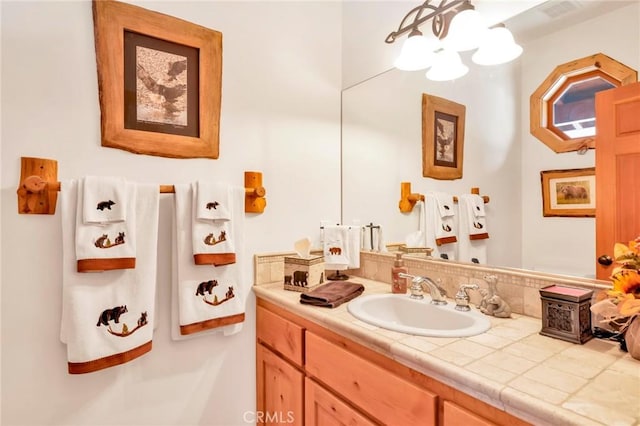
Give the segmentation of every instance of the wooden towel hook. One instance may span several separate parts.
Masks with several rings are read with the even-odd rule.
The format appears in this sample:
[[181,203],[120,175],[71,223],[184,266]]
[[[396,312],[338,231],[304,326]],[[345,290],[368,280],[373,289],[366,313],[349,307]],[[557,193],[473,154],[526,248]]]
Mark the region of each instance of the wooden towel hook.
[[[470,192],[471,194],[480,195],[480,189],[477,187],[472,187]],[[481,196],[481,197],[486,205],[487,204],[490,202],[490,197],[486,195]],[[457,201],[457,197],[454,197],[454,201],[458,202]]]
[[20,183],[17,190],[18,206],[18,213],[23,214],[55,214],[57,199],[57,192],[60,186],[57,177],[57,160],[27,157],[21,157],[21,170]]
[[246,171],[244,174],[245,198],[245,212],[250,213],[263,213],[266,206],[266,201],[265,197],[266,191],[262,184],[262,172]]
[[399,203],[399,208],[401,212],[406,213],[411,212],[416,202],[420,200],[424,202],[424,195],[417,193],[411,193],[411,182],[401,182],[401,197]]

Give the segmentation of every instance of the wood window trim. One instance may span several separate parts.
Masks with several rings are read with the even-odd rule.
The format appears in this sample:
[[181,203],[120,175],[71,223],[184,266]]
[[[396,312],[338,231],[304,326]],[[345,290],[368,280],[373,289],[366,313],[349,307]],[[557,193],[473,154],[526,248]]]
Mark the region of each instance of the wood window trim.
[[[547,100],[561,89],[568,79],[572,79],[573,82],[578,81],[577,77],[598,71],[610,81],[618,86],[629,84],[637,81],[637,71],[601,53],[593,55],[562,64],[556,67],[530,97],[530,133],[541,141],[556,153],[576,151],[586,148],[591,149],[595,148],[595,136],[570,139],[563,138],[548,128],[549,118],[546,114],[548,110]],[[550,97],[549,93],[551,89],[555,89]]]

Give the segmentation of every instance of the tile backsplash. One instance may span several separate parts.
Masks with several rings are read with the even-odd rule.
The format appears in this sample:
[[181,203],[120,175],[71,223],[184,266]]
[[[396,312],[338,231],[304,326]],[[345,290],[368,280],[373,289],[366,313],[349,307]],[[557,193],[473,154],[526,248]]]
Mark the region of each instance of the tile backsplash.
[[[497,292],[511,307],[513,312],[537,318],[541,318],[541,302],[539,289],[551,285],[561,285],[584,288],[594,290],[594,298],[599,291],[611,287],[604,281],[542,273],[523,270],[457,263],[410,256],[405,256],[404,261],[410,274],[427,276],[435,280],[440,280],[440,284],[447,292],[448,298],[453,298],[460,284],[477,284],[481,289],[489,286],[483,278],[486,275],[495,275],[497,279]],[[349,275],[391,284],[391,270],[395,257],[393,252],[383,253],[362,251],[360,255],[360,268],[344,271]],[[294,255],[293,251],[280,253],[258,254],[254,255],[254,285],[264,284],[283,281],[284,273],[284,257]],[[481,299],[480,292],[471,290],[469,294],[473,305],[477,305]],[[322,251],[312,251],[312,254],[321,255]]]

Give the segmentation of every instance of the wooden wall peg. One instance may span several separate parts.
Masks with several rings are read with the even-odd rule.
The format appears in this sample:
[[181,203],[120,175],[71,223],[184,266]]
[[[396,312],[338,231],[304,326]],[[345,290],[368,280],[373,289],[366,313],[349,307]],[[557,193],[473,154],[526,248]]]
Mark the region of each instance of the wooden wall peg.
[[[480,191],[478,187],[472,187],[471,190],[471,194],[479,195],[480,193]],[[489,203],[490,199],[490,197],[486,195],[482,195],[484,196],[481,196],[485,204]]]
[[244,174],[245,198],[245,213],[263,213],[266,206],[266,201],[265,197],[266,191],[262,184],[262,172],[245,171]]
[[416,202],[420,200],[424,201],[424,195],[416,193],[411,193],[411,182],[401,182],[401,197],[399,203],[399,208],[401,212],[406,213],[411,212]]
[[56,160],[27,157],[21,157],[21,171],[20,182],[17,190],[18,208],[18,214],[55,214],[59,185],[57,175],[58,169]]

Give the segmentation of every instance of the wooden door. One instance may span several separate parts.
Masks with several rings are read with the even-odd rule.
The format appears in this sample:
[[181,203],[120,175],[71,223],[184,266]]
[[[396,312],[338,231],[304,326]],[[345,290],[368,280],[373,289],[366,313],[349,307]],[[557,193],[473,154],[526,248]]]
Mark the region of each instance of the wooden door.
[[258,343],[256,356],[257,366],[257,411],[255,420],[256,424],[265,425],[278,425],[282,424],[297,425],[303,425],[303,398],[304,374],[262,345]]
[[[597,123],[596,150],[596,261],[600,256],[607,255],[613,258],[614,243],[619,242],[626,243],[640,235],[640,82],[596,93],[596,119]],[[596,262],[596,275],[598,279],[609,279],[613,266]]]

